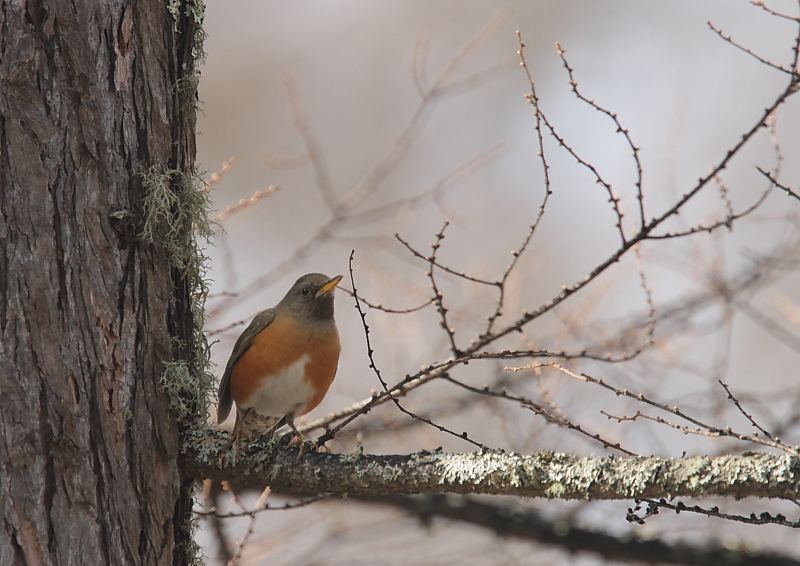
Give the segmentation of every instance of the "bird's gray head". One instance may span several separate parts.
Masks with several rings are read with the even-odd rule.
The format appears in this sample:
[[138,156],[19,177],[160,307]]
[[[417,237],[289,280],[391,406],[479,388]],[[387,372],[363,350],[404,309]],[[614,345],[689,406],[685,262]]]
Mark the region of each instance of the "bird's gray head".
[[311,321],[333,321],[334,305],[333,297],[335,288],[342,279],[341,275],[331,278],[321,273],[309,273],[299,278],[281,301],[278,306],[289,310],[299,318]]

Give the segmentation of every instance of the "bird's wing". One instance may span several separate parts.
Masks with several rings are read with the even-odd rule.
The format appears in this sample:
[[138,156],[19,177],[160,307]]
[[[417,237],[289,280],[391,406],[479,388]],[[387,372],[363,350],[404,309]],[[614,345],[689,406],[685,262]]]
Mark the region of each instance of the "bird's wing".
[[251,346],[254,339],[261,331],[272,323],[275,317],[275,313],[274,309],[267,309],[257,314],[246,329],[242,333],[237,340],[235,344],[221,380],[218,395],[217,422],[222,423],[228,416],[232,406],[232,398],[230,388],[230,376],[233,368],[237,362],[245,352]]

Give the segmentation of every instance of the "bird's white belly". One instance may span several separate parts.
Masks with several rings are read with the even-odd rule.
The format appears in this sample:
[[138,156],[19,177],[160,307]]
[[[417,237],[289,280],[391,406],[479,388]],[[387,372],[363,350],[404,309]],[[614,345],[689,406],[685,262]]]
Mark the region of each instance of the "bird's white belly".
[[243,409],[251,408],[261,415],[266,416],[282,417],[295,412],[302,408],[313,397],[313,390],[305,378],[305,367],[310,358],[307,354],[301,357],[294,363],[268,378],[260,379],[258,387],[249,398],[246,404],[242,404]]

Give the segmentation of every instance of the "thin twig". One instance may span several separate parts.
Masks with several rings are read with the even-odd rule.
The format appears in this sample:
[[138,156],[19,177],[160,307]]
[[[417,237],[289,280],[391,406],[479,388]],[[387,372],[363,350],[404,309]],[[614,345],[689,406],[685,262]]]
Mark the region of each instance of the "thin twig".
[[447,335],[450,345],[450,349],[454,357],[460,357],[461,351],[455,342],[455,330],[450,325],[447,314],[448,310],[444,304],[444,297],[436,282],[435,271],[436,257],[440,248],[445,235],[445,230],[449,226],[449,222],[445,221],[440,231],[436,234],[435,239],[431,246],[431,253],[429,257],[429,267],[426,274],[430,282],[433,295],[432,299],[435,305],[441,320],[441,326]]
[[211,222],[220,223],[243,210],[253,206],[265,198],[272,196],[280,188],[274,184],[258,190],[248,197],[240,199],[236,204],[229,206],[219,213],[211,218]]
[[793,16],[779,12],[767,6],[765,0],[751,0],[751,4],[758,7],[767,13],[773,16],[795,22],[800,23],[800,17]]
[[676,416],[696,426],[694,429],[684,425],[673,423],[659,416],[652,416],[637,411],[635,415],[624,417],[616,417],[606,412],[602,414],[619,422],[628,421],[634,421],[640,418],[657,422],[669,426],[687,434],[695,434],[713,437],[721,437],[725,436],[781,450],[790,454],[800,454],[798,449],[782,442],[778,439],[765,439],[755,435],[747,435],[733,431],[730,427],[722,428],[707,424],[687,414],[676,405],[670,405],[653,400],[641,393],[636,393],[624,388],[615,387],[604,380],[590,375],[584,372],[575,372],[558,364],[552,364],[551,367],[574,379],[599,386],[621,397],[626,397],[651,406]]
[[490,286],[496,286],[500,283],[496,281],[491,281],[473,276],[463,271],[459,271],[455,269],[443,264],[436,259],[435,254],[426,255],[418,251],[405,239],[396,233],[394,237],[407,249],[416,257],[445,272],[470,282]]
[[265,504],[257,506],[253,509],[229,513],[219,513],[215,508],[208,511],[193,511],[193,515],[209,517],[224,520],[245,517],[252,517],[262,512],[275,511],[286,511],[300,508],[308,506],[316,502],[327,499],[326,495],[322,495],[295,502],[289,502],[278,505],[271,505]]
[[518,30],[516,34],[519,46],[517,54],[527,77],[530,87],[530,93],[525,97],[534,108],[535,128],[537,135],[538,150],[537,154],[542,166],[545,191],[536,215],[521,244],[511,252],[512,259],[504,271],[500,279],[496,284],[499,290],[499,294],[494,312],[487,319],[487,323],[484,335],[491,333],[497,320],[502,314],[505,302],[506,290],[506,284],[520,258],[527,248],[542,219],[552,191],[548,164],[545,153],[541,125],[541,118],[538,98],[534,82],[526,61],[524,51],[525,45],[522,39],[521,34]]
[[742,45],[733,39],[731,35],[725,33],[714,25],[711,21],[707,21],[707,26],[719,36],[724,41],[750,56],[762,64],[774,69],[793,76],[796,72],[762,57],[749,48]]
[[756,525],[773,524],[794,528],[800,528],[800,521],[788,521],[784,515],[780,513],[773,515],[765,511],[759,514],[753,513],[747,516],[726,513],[719,511],[719,507],[704,508],[697,505],[688,506],[679,501],[673,505],[663,498],[659,500],[647,499],[640,500],[648,503],[649,507],[643,517],[639,517],[630,508],[627,519],[631,522],[644,523],[646,519],[658,513],[657,508],[666,508],[675,511],[676,513],[687,512],[743,523]]
[[231,156],[221,164],[220,169],[211,173],[205,183],[205,190],[209,191],[220,182],[222,178],[233,166],[236,160],[236,156]]
[[[364,298],[363,295],[359,295],[359,299],[369,308],[390,314],[410,314],[424,309],[434,303],[434,299],[429,299],[420,305],[403,309],[395,309],[384,306],[382,303],[373,303]],[[336,287],[349,295],[355,297],[354,292],[346,287],[340,285]]]
[[645,223],[645,213],[642,178],[643,172],[639,155],[639,149],[633,142],[628,129],[623,126],[619,119],[617,114],[601,106],[593,100],[583,95],[579,89],[577,81],[574,76],[574,70],[569,64],[566,58],[565,51],[561,46],[559,42],[556,42],[555,47],[564,67],[568,73],[570,88],[577,98],[589,105],[594,109],[607,116],[613,121],[616,128],[616,132],[621,134],[624,138],[631,150],[636,172],[636,187],[640,224],[640,229],[644,227]]
[[774,178],[772,174],[758,167],[755,168],[770,181],[774,185],[782,190],[787,193],[787,195],[796,199],[800,200],[800,192],[796,191],[785,185],[779,182]]
[[[458,433],[448,428],[434,422],[429,418],[420,416],[407,409],[402,405],[397,397],[392,394],[387,383],[382,376],[380,370],[374,360],[374,351],[372,347],[370,336],[370,330],[366,320],[366,313],[361,307],[359,297],[354,279],[353,265],[353,261],[355,250],[352,250],[349,258],[348,267],[355,305],[357,311],[361,319],[363,329],[365,338],[370,369],[374,372],[380,383],[384,391],[395,405],[400,411],[413,419],[417,420],[435,428],[440,431],[466,441],[471,444],[479,448],[484,448],[484,445],[470,438],[466,432]],[[442,234],[445,228],[439,233]]]
[[729,387],[730,386],[721,380],[717,381],[725,391],[729,400],[731,400],[740,413],[747,418],[750,423],[757,429],[762,432],[765,436],[771,440],[774,440],[773,436],[765,429],[743,408],[738,399],[734,396]]
[[444,377],[444,380],[478,395],[503,399],[514,402],[540,416],[550,423],[575,431],[599,443],[604,447],[631,456],[638,456],[638,454],[625,448],[618,442],[613,442],[605,439],[598,433],[592,433],[586,430],[580,425],[573,422],[569,419],[549,412],[541,405],[528,398],[503,391],[492,390],[488,386],[481,388],[471,386],[449,375]]

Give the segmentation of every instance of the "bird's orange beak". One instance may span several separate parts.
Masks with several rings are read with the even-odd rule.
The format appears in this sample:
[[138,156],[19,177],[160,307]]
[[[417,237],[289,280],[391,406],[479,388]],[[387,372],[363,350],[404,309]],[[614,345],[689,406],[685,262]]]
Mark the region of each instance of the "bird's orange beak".
[[321,286],[315,295],[315,298],[319,298],[324,295],[332,292],[336,287],[343,277],[342,275],[337,275],[331,279]]

